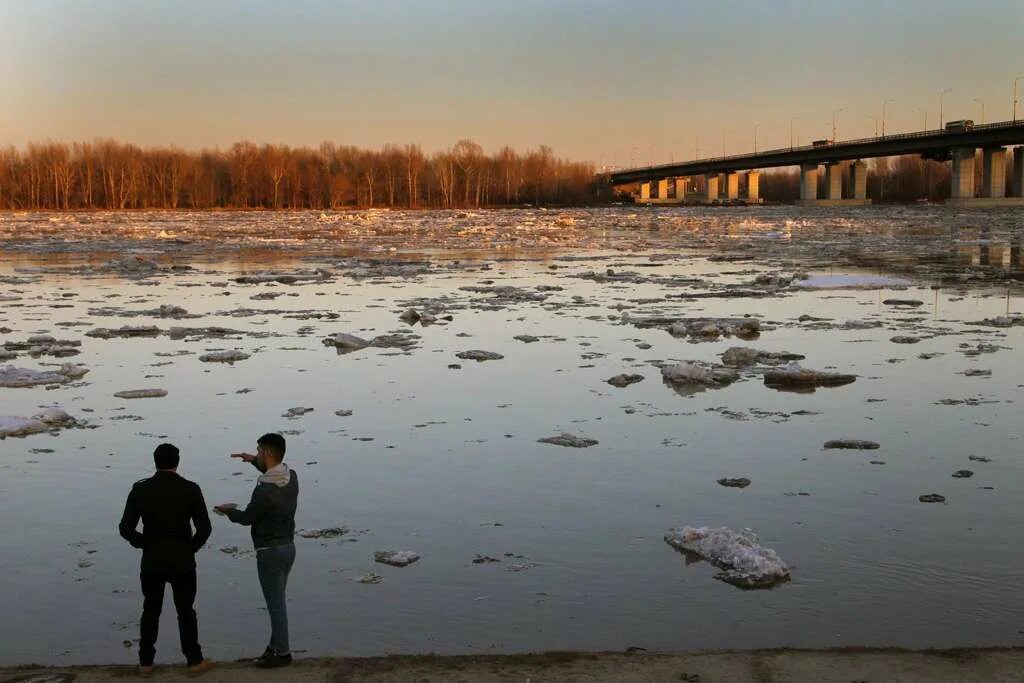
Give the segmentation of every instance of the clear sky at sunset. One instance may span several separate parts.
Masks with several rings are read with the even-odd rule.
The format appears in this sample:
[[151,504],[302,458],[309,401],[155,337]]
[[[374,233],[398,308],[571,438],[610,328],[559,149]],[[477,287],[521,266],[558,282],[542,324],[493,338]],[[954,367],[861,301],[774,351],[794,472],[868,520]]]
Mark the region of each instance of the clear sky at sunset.
[[921,129],[926,109],[930,128],[938,124],[940,91],[946,88],[945,119],[981,118],[982,101],[988,121],[1009,119],[1013,79],[1024,75],[1024,1],[889,0],[705,2],[570,0],[390,0],[386,2],[219,0],[160,2],[101,0],[0,0],[0,144],[22,145],[31,140],[75,140],[109,137],[141,144],[174,144],[186,148],[229,145],[238,139],[314,146],[324,140],[372,148],[388,143],[419,143],[429,153],[468,136],[491,151],[507,143],[520,150],[547,143],[560,155],[605,164],[660,162],[721,154],[751,150],[756,127],[760,149],[788,145],[791,120],[801,142],[830,135],[833,110],[837,110],[839,139],[871,135],[886,99],[888,131]]

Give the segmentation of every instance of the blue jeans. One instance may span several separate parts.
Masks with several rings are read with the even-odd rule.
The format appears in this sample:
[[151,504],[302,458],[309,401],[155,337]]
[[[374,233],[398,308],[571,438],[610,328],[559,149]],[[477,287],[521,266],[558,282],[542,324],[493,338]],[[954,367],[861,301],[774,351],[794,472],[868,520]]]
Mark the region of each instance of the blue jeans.
[[286,654],[290,653],[286,599],[286,591],[289,574],[295,559],[296,552],[293,543],[257,550],[257,566],[259,579],[264,596],[271,623],[271,636],[269,647],[277,654]]

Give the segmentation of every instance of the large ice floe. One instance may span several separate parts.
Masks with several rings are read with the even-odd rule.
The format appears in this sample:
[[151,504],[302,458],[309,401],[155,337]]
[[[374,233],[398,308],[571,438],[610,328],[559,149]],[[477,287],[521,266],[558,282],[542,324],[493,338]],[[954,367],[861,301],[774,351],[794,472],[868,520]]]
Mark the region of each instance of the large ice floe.
[[685,396],[709,388],[719,388],[727,386],[738,379],[739,375],[736,371],[718,366],[709,366],[691,362],[681,362],[674,365],[660,367],[664,383],[670,386],[678,393]]
[[790,579],[789,568],[774,550],[761,546],[757,535],[749,529],[735,531],[726,527],[715,528],[684,526],[670,529],[664,538],[669,545],[689,556],[696,556],[709,562],[722,570],[714,578],[744,589],[770,588]]
[[811,393],[818,387],[837,387],[856,382],[857,376],[853,374],[849,374],[825,372],[807,369],[794,362],[789,364],[783,368],[766,372],[764,376],[764,382],[766,386],[779,390]]
[[9,437],[23,437],[34,434],[55,431],[61,428],[72,427],[76,425],[77,421],[62,409],[56,408],[50,408],[31,417],[9,416],[0,416],[0,440]]
[[16,367],[9,365],[0,368],[0,387],[22,388],[43,385],[49,385],[64,384],[83,377],[89,371],[86,367],[66,363],[54,370],[46,370],[42,371]]

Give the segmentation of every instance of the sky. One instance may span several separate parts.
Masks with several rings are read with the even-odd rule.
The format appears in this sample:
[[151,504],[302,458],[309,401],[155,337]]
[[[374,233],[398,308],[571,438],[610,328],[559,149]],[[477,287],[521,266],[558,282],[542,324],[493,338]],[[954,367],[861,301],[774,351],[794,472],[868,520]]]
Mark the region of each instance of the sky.
[[[944,91],[944,120],[963,119],[1009,120],[1014,79],[1024,76],[1024,3],[1020,0],[786,0],[689,2],[665,0],[388,0],[384,2],[333,0],[0,0],[0,145],[22,146],[30,141],[112,139],[144,145],[176,145],[183,148],[227,147],[237,140],[315,146],[326,140],[363,147],[415,143],[432,153],[468,137],[492,152],[507,144],[521,151],[548,144],[560,156],[610,166],[642,165],[753,151],[789,145],[791,124],[798,144],[832,136],[833,111],[839,140],[873,135],[885,108],[886,132],[938,127],[940,92]],[[1024,83],[1021,79],[1018,115],[1024,119]]]

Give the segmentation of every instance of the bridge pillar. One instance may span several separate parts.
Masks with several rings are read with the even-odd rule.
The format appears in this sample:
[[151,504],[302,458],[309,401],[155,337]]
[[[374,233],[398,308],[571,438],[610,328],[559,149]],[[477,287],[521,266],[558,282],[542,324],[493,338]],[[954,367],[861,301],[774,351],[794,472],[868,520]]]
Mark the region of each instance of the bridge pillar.
[[663,200],[668,198],[668,179],[660,179],[657,186],[658,198]]
[[1024,146],[1019,146],[1014,149],[1013,158],[1013,191],[1012,193],[1014,197],[1024,197]]
[[982,196],[986,198],[1005,198],[1005,188],[1006,180],[1005,173],[1006,151],[1003,147],[997,148],[984,148],[983,153],[983,189]]
[[747,178],[747,200],[750,202],[756,203],[760,201],[759,194],[759,182],[760,172],[756,171],[750,171],[746,174]]
[[800,193],[800,200],[804,202],[813,202],[817,200],[817,182],[818,164],[801,164]]
[[640,185],[640,201],[649,201],[651,198],[651,182],[641,182]]
[[952,176],[951,199],[973,199],[975,192],[974,172],[975,160],[975,148],[958,148],[953,150],[952,157]]
[[850,194],[852,199],[859,200],[866,200],[867,196],[867,166],[865,162],[858,160],[853,163],[850,167]]
[[705,201],[710,202],[718,201],[719,196],[719,178],[717,174],[707,174],[705,177]]
[[675,197],[680,203],[685,200],[688,183],[686,178],[682,177],[677,177],[675,180]]
[[736,200],[739,196],[739,174],[735,172],[725,174],[725,198],[729,200]]
[[837,163],[831,163],[826,165],[826,198],[830,200],[842,200],[842,195],[843,173],[846,165],[838,161]]

